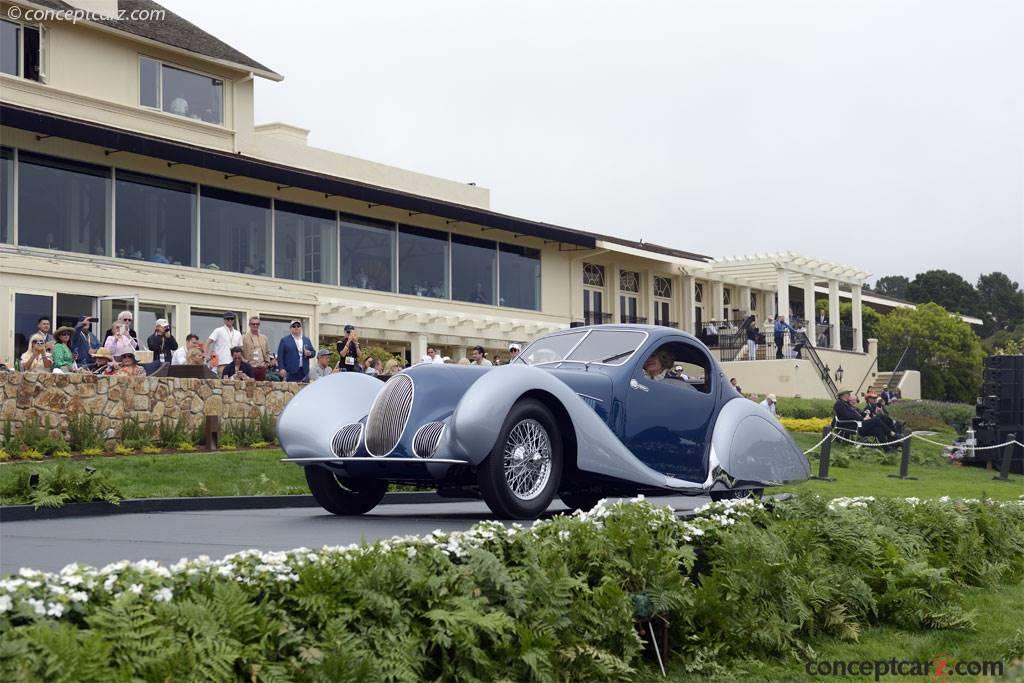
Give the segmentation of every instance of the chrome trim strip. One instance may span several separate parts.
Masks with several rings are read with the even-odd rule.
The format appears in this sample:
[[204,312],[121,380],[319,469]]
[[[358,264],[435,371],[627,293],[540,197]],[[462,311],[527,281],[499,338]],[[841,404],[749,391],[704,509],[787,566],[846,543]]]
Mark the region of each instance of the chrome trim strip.
[[580,396],[581,398],[588,399],[601,403],[604,403],[603,399],[598,398],[588,394],[577,392],[577,396]]
[[437,459],[407,458],[403,457],[395,458],[367,457],[351,457],[342,459],[337,457],[311,457],[309,458],[281,458],[278,462],[287,463],[304,463],[327,462],[338,464],[344,464],[350,462],[397,463],[404,464],[430,464],[434,463],[447,464],[455,464],[466,465],[471,464],[464,460],[448,459]]

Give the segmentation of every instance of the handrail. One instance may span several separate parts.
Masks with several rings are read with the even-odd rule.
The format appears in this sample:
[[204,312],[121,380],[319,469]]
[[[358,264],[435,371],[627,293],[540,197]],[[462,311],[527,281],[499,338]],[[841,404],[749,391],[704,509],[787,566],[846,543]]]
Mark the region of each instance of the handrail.
[[855,396],[859,396],[862,388],[867,380],[873,369],[877,372],[877,354],[867,370],[864,376],[858,385],[855,391]]
[[838,399],[838,389],[828,371],[818,355],[811,340],[806,334],[802,335],[807,339],[807,342],[802,348],[807,351],[809,357],[816,368],[823,383],[833,399]]
[[897,363],[894,367],[886,384],[885,388],[887,391],[893,389],[898,383],[896,380],[898,373],[902,372],[902,367],[907,357],[910,350],[910,345],[906,346]]

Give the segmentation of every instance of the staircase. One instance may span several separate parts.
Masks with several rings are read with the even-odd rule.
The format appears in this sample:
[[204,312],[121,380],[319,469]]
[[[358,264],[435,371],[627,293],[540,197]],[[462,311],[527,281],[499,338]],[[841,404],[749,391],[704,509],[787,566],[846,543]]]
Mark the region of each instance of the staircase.
[[873,382],[868,391],[873,391],[879,394],[883,389],[887,389],[891,390],[899,386],[904,373],[903,371],[896,372],[877,372]]

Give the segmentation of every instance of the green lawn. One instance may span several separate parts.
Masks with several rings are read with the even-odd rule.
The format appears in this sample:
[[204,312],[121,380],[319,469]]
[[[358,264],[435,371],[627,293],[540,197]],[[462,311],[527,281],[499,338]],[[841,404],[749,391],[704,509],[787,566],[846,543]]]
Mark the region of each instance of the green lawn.
[[[960,661],[976,660],[1005,662],[1010,680],[1021,680],[1024,676],[1024,665],[1020,661],[1024,654],[1024,630],[1021,626],[1021,616],[1024,612],[1024,584],[983,589],[975,588],[964,590],[965,604],[976,612],[976,627],[973,631],[953,630],[910,631],[889,627],[870,628],[863,632],[857,642],[849,642],[832,639],[812,643],[814,654],[811,660],[818,664],[836,661],[892,660],[933,660],[943,657]],[[669,669],[669,681],[684,682],[711,680],[732,681],[804,681],[808,680],[871,681],[873,677],[809,677],[806,671],[806,662],[791,659],[779,661],[750,660],[730,663],[720,677],[687,675],[678,664]],[[936,682],[936,677],[886,676],[883,680]],[[987,680],[966,676],[950,676],[948,680]],[[1013,659],[1018,662],[1011,667]]]
[[[308,490],[301,467],[277,462],[284,455],[280,449],[265,449],[256,451],[248,451],[159,455],[133,455],[114,457],[102,457],[66,462],[67,467],[82,468],[88,465],[106,473],[112,482],[120,488],[125,498],[256,495],[307,494]],[[0,465],[0,492],[22,470],[42,473],[57,466],[57,461],[48,460],[36,462]],[[0,494],[0,503],[7,504],[26,501],[6,499]]]
[[[894,456],[895,464],[883,465],[864,461],[864,457],[877,455],[876,451],[844,445],[833,447],[833,452],[849,458],[849,467],[836,467],[834,461],[828,475],[837,481],[829,482],[811,480],[769,489],[765,493],[810,491],[833,497],[858,496],[892,496],[981,498],[986,497],[1003,500],[1015,499],[1024,493],[1024,476],[1011,475],[1009,483],[992,480],[997,472],[978,467],[954,466],[941,461],[942,448],[916,439],[912,443],[912,454],[916,457],[925,457],[931,464],[916,464],[912,458],[908,473],[917,480],[898,480],[887,475],[898,474],[899,453]],[[797,433],[792,435],[803,450],[808,449],[820,440],[820,435]],[[953,434],[940,434],[927,437],[937,441],[952,441]],[[817,457],[811,460],[812,473],[817,474]]]
[[[106,473],[126,498],[193,496],[274,495],[308,493],[302,470],[297,466],[280,463],[283,453],[279,448],[253,451],[102,457],[66,462],[67,467],[82,468],[88,465]],[[993,472],[971,467],[955,467],[944,463],[927,465],[911,463],[910,475],[919,479],[904,481],[886,477],[898,472],[898,464],[885,465],[864,461],[863,455],[874,456],[876,451],[836,445],[833,452],[840,459],[847,455],[849,467],[832,466],[830,473],[836,482],[809,481],[768,489],[766,493],[813,491],[829,496],[853,496],[984,497],[1013,500],[1024,493],[1024,477],[1012,475],[1010,483],[992,481]],[[26,501],[3,495],[8,483],[25,470],[42,473],[56,466],[58,461],[0,464],[0,503],[9,504]],[[939,463],[940,447],[914,440],[913,453]],[[821,438],[813,434],[798,433],[793,436],[802,449],[810,448]],[[953,435],[929,437],[949,441]],[[812,471],[817,471],[816,458],[812,462]]]

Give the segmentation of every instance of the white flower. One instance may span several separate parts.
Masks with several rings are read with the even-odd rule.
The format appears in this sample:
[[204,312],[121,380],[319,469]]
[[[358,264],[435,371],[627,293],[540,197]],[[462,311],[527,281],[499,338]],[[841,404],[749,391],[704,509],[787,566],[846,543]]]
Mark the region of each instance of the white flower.
[[61,617],[64,611],[64,606],[59,603],[50,603],[49,608],[46,612],[47,615],[59,618]]
[[80,602],[82,603],[87,602],[89,597],[87,593],[83,591],[74,591],[69,594],[70,601],[75,602]]
[[0,614],[4,613],[8,611],[12,608],[12,599],[7,595],[0,595]]
[[571,535],[568,530],[560,530],[558,534],[559,539],[563,541],[568,541]]
[[173,597],[173,592],[171,588],[163,587],[154,592],[153,599],[158,602],[170,602]]
[[135,583],[131,585],[128,590],[134,594],[139,595],[143,592],[143,588],[142,584]]
[[416,556],[417,552],[416,548],[414,546],[410,546],[406,548],[406,554],[408,558],[413,558]]
[[31,606],[37,615],[44,616],[46,613],[46,608],[44,602],[41,600],[29,598],[26,602]]

